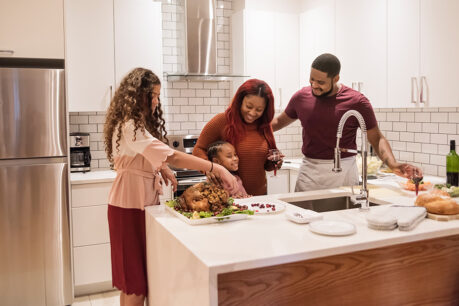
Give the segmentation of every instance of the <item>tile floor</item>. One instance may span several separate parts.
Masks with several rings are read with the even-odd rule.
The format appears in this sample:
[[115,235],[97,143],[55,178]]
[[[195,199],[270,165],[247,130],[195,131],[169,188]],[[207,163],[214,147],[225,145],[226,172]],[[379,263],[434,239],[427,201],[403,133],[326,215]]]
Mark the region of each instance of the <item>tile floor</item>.
[[85,296],[78,297],[74,299],[74,304],[73,302],[72,306],[120,306],[119,293],[119,291],[115,290],[116,291],[111,291],[103,293],[96,294]]

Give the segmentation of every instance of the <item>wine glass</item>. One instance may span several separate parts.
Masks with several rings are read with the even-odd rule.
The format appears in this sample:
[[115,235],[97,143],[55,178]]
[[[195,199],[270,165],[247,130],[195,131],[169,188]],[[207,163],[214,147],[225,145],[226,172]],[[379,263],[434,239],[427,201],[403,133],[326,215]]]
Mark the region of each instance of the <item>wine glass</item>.
[[272,163],[273,161],[274,167],[274,176],[276,176],[278,167],[278,162],[279,162],[281,158],[281,154],[279,150],[277,149],[269,149],[269,153],[268,158],[269,156]]

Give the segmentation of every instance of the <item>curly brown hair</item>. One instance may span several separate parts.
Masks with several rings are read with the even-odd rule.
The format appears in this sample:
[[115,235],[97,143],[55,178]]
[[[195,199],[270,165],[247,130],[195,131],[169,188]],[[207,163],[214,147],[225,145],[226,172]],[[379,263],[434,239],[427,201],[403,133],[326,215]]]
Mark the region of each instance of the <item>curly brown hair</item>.
[[133,120],[135,125],[134,136],[138,129],[143,132],[146,130],[156,138],[168,144],[167,133],[165,129],[165,121],[162,116],[163,114],[160,101],[153,111],[151,106],[152,96],[154,86],[161,84],[160,79],[150,70],[142,68],[135,68],[122,79],[119,86],[114,95],[107,112],[104,126],[105,150],[109,161],[113,166],[113,137],[116,129],[117,130],[116,149],[119,150],[119,142],[121,137],[123,124],[129,120]]

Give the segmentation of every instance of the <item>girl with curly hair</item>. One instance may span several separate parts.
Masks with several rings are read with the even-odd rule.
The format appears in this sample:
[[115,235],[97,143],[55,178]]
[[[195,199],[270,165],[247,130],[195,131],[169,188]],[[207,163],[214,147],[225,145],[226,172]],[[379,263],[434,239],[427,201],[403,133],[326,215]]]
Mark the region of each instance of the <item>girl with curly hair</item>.
[[117,174],[109,196],[108,217],[111,247],[112,271],[113,286],[121,290],[120,306],[143,305],[147,292],[145,222],[145,206],[158,205],[163,182],[167,185],[171,183],[175,191],[178,183],[167,164],[179,167],[211,172],[220,176],[226,189],[233,190],[237,187],[236,179],[223,166],[171,149],[167,144],[166,131],[159,98],[161,86],[159,78],[150,70],[136,67],[123,79],[115,93],[107,112],[104,130],[105,148],[109,161],[113,164]]
[[[265,195],[267,191],[267,181],[265,171],[271,171],[282,164],[282,153],[281,160],[276,163],[272,162],[273,156],[268,154],[270,149],[277,149],[272,129],[270,124],[274,116],[274,98],[270,87],[266,82],[256,79],[250,79],[243,83],[238,89],[230,105],[224,113],[217,114],[204,127],[193,150],[193,155],[206,159],[209,145],[218,140],[224,140],[233,145],[239,158],[239,169],[237,173],[241,179],[247,193],[253,195]],[[214,173],[206,173],[209,179],[218,181],[218,176]]]

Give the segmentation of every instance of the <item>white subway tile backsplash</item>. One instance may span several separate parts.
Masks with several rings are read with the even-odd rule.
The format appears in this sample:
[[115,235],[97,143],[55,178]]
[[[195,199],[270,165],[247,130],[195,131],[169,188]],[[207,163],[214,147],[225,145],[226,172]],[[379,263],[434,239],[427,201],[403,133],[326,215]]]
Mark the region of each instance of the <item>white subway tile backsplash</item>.
[[410,112],[405,112],[407,113],[401,113],[400,116],[400,121],[405,122],[414,122],[415,118],[414,120],[414,113]]
[[455,134],[457,131],[456,124],[452,123],[440,123],[439,126],[439,133],[451,134]]
[[398,141],[400,138],[400,133],[398,132],[386,132],[385,134],[386,138],[390,141]]
[[405,122],[394,122],[393,125],[393,131],[407,131],[407,123]]
[[415,141],[421,143],[430,143],[430,134],[426,133],[416,133],[415,136]]
[[425,153],[437,154],[438,152],[438,145],[434,144],[427,144],[423,143],[422,146],[422,152]]
[[188,104],[191,105],[200,106],[204,104],[204,101],[202,97],[197,97],[199,98],[189,98],[188,100]]
[[427,163],[423,163],[422,166],[422,167],[424,174],[433,175],[437,175],[438,171],[438,167],[436,165],[432,165]]
[[194,114],[196,111],[196,107],[194,106],[181,106],[181,113],[184,114]]
[[423,123],[422,126],[422,132],[427,133],[438,133],[438,123]]
[[197,113],[210,114],[211,109],[210,106],[196,106],[196,111]]
[[97,124],[88,124],[84,125],[80,125],[79,131],[81,132],[85,132],[89,133],[98,132]]
[[443,144],[448,143],[447,136],[446,134],[431,134],[431,143],[436,144]]
[[387,113],[387,121],[396,121],[396,122],[400,120],[400,113],[396,112],[390,112],[392,113]]
[[197,89],[196,92],[196,97],[209,97],[210,95],[210,90],[208,89]]
[[414,161],[420,163],[427,163],[427,165],[430,161],[430,156],[429,154],[421,153],[415,153],[414,156]]
[[432,114],[428,113],[416,113],[415,116],[415,122],[430,122],[430,117],[431,117],[430,115]]
[[415,160],[414,159],[414,154],[413,152],[409,152],[404,151],[400,152],[399,156],[400,160],[407,161]]
[[422,129],[422,123],[407,123],[407,131],[412,132],[420,132]]
[[431,122],[435,122],[442,123],[448,122],[448,113],[432,113],[431,116]]
[[378,122],[378,123],[380,130],[385,131],[392,131],[393,128],[392,127],[393,123],[391,122]]
[[211,97],[226,97],[226,93],[225,90],[221,89],[214,89],[212,90],[211,91]]
[[459,112],[452,112],[448,114],[448,122],[453,123],[459,123]]
[[422,147],[421,143],[409,143],[408,141],[407,145],[406,150],[410,152],[421,152],[421,147]]
[[204,86],[203,82],[188,82],[188,88],[200,89],[204,88]]
[[180,96],[188,98],[198,96],[200,96],[196,94],[201,90],[198,89],[181,89],[180,92]]
[[414,133],[410,132],[401,132],[400,135],[400,141],[404,141],[413,142],[414,140]]
[[444,155],[440,155],[432,154],[430,156],[430,164],[441,166],[444,166],[446,162],[446,159]]

